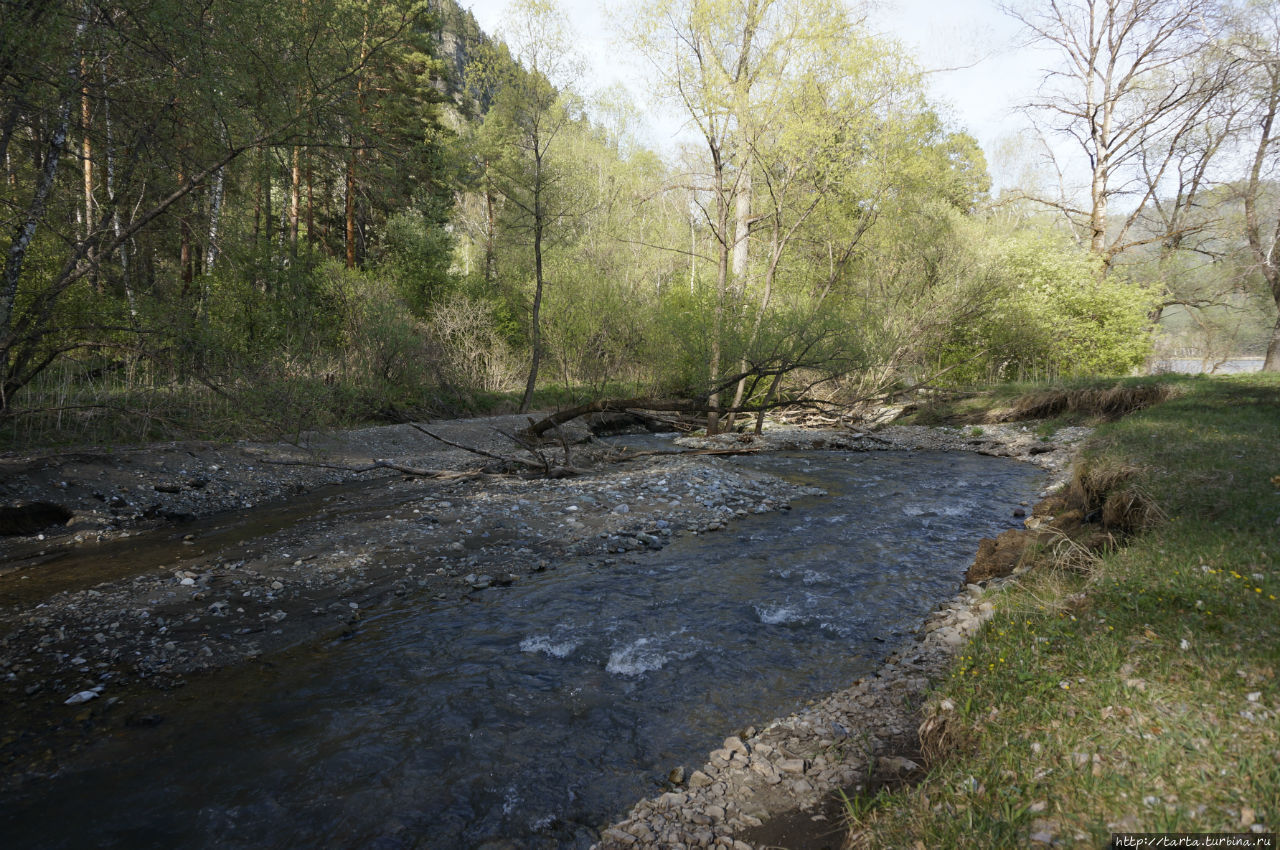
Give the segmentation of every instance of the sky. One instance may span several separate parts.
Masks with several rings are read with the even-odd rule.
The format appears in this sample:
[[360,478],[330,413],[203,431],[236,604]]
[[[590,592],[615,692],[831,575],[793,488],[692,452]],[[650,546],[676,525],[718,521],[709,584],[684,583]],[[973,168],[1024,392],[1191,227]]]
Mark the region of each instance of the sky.
[[[1016,154],[1033,155],[1024,119],[1012,108],[1034,94],[1046,57],[1020,44],[1019,24],[998,8],[998,0],[881,0],[871,14],[871,27],[902,42],[925,70],[933,98],[954,129],[971,133],[984,148],[996,187],[1011,185],[1023,163]],[[625,86],[650,119],[645,141],[659,150],[672,151],[682,139],[682,121],[678,115],[665,113],[649,99],[643,83],[646,64],[614,36],[608,10],[628,4],[630,0],[558,0],[577,35],[579,49],[589,69],[584,80],[585,95],[615,83]],[[509,0],[460,0],[462,5],[471,9],[483,31],[498,35]]]

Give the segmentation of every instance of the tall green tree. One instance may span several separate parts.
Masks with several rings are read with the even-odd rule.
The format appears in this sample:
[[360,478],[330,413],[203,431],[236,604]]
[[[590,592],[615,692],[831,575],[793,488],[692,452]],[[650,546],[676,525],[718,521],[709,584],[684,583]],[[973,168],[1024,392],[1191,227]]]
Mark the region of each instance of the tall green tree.
[[572,49],[574,38],[568,21],[551,0],[524,0],[510,8],[503,29],[513,62],[504,62],[500,53],[490,52],[487,67],[477,68],[477,77],[493,95],[480,137],[493,188],[503,197],[508,209],[509,227],[524,235],[532,255],[533,293],[529,313],[530,366],[520,407],[522,413],[531,405],[544,352],[541,316],[546,280],[545,249],[581,211],[562,168],[557,167],[553,155],[564,140],[566,128],[578,118],[580,110],[571,88],[581,69]]
[[849,20],[843,6],[821,0],[665,0],[634,10],[629,29],[631,40],[655,67],[664,94],[676,103],[699,134],[706,156],[705,173],[692,176],[695,202],[714,242],[715,277],[708,371],[709,433],[719,428],[724,346],[735,252],[739,271],[746,269],[746,251],[737,249],[749,235],[751,217],[749,199],[751,145],[762,124],[757,117],[771,106],[777,85],[823,46],[839,42],[848,32]]

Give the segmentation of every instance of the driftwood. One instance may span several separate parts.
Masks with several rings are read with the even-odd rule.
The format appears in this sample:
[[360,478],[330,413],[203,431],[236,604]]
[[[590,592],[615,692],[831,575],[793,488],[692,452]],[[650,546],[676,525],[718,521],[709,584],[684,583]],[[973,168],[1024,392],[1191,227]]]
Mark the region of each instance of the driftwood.
[[786,407],[823,409],[835,406],[832,402],[820,399],[794,399],[772,402],[764,405],[723,408],[709,405],[705,402],[687,399],[628,398],[624,399],[600,399],[556,412],[537,422],[531,422],[529,427],[519,433],[528,438],[540,438],[547,432],[577,418],[595,413],[626,413],[645,418],[647,410],[702,415],[714,413],[719,417],[741,414],[757,415],[780,408]]
[[628,399],[600,399],[556,412],[537,422],[531,422],[528,428],[521,432],[525,437],[540,438],[547,432],[575,419],[589,414],[610,412],[621,413],[631,413],[635,411],[657,411],[701,414],[717,409],[709,407],[704,403],[686,399],[626,398]]
[[461,480],[479,477],[489,474],[481,470],[444,470],[415,467],[386,460],[376,460],[367,464],[357,465],[305,460],[268,458],[258,454],[246,453],[257,462],[271,465],[294,466],[305,466],[359,473],[382,469],[397,471],[409,476],[448,480]]
[[527,438],[495,429],[497,433],[531,454],[537,461],[501,455],[478,448],[449,440],[416,423],[408,423],[411,427],[427,436],[452,447],[500,462],[508,466],[514,466],[538,471],[547,478],[564,478],[582,474],[583,470],[573,467],[567,441],[560,434],[564,455],[564,465],[554,464],[539,448]]
[[[495,429],[500,434],[534,456],[536,461],[502,455],[447,439],[416,423],[405,423],[429,437],[454,448],[502,463],[507,468],[518,467],[548,478],[562,478],[580,475],[584,471],[573,466],[567,441],[560,435],[565,461],[563,465],[555,464],[530,440]],[[260,454],[246,452],[258,462],[275,465],[306,466],[360,473],[383,469],[399,472],[410,476],[446,480],[461,480],[498,474],[481,469],[459,470],[444,470],[416,467],[389,460],[379,459],[366,464],[344,464],[314,460],[289,460],[268,458]]]
[[617,463],[650,456],[725,456],[755,454],[765,450],[760,447],[745,447],[741,448],[728,448],[696,449],[669,451],[655,450],[627,451],[608,456],[606,460]]

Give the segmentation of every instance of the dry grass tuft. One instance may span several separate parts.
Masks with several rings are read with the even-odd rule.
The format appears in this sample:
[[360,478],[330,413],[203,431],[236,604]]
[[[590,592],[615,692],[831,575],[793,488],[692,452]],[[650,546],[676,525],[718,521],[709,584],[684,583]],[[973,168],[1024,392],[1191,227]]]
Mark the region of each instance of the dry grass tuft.
[[1079,465],[1069,486],[1069,497],[1088,519],[1098,516],[1105,530],[1133,535],[1148,530],[1168,520],[1166,514],[1144,488],[1137,483],[1142,469],[1134,465],[1112,462],[1095,461]]
[[1143,489],[1131,486],[1113,491],[1109,493],[1102,507],[1102,522],[1104,528],[1117,530],[1126,534],[1136,534],[1150,529],[1167,521],[1167,515]]
[[1158,404],[1171,398],[1176,394],[1175,387],[1165,384],[1133,385],[1118,384],[1109,388],[1089,388],[1066,390],[1049,390],[1032,393],[1019,398],[1011,409],[999,411],[998,421],[1006,422],[1033,419],[1048,419],[1070,414],[1113,421],[1131,413]]
[[1050,528],[1049,533],[1053,535],[1053,540],[1047,545],[1048,565],[1050,569],[1087,576],[1094,576],[1103,561],[1099,550],[1091,546],[1087,546],[1063,532]]
[[918,728],[921,755],[926,766],[941,762],[951,753],[963,748],[966,742],[966,738],[955,719],[953,710],[948,701],[941,703],[932,703],[924,709],[924,718]]

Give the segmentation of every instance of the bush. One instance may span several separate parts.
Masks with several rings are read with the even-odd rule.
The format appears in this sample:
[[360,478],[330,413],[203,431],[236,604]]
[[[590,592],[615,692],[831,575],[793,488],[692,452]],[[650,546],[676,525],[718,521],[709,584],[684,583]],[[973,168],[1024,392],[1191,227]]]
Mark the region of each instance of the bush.
[[955,328],[946,344],[944,360],[962,365],[949,376],[958,384],[984,378],[1013,379],[1032,374],[1072,377],[1127,374],[1143,363],[1151,350],[1151,330],[1148,316],[1154,305],[1154,294],[1115,273],[1105,274],[1099,257],[1048,235],[1021,233],[987,242],[988,276],[999,292],[991,310],[970,325]]
[[426,325],[440,358],[437,365],[442,382],[455,392],[468,396],[477,391],[492,393],[512,392],[522,385],[522,365],[501,333],[489,305],[484,302],[459,293],[443,299],[429,310]]

